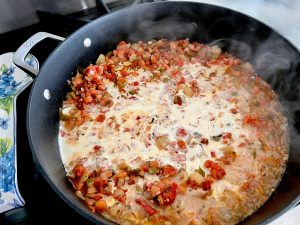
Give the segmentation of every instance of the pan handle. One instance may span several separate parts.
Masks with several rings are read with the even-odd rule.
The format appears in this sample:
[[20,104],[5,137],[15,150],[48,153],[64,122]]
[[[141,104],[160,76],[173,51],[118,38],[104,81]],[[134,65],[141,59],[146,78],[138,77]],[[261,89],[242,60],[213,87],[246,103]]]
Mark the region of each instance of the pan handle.
[[14,54],[13,59],[14,64],[15,64],[22,69],[28,73],[32,74],[36,76],[38,73],[38,69],[36,69],[32,67],[25,62],[25,59],[28,54],[33,47],[38,43],[43,40],[47,38],[63,41],[65,40],[65,38],[55,35],[45,32],[38,32],[32,36],[20,46]]

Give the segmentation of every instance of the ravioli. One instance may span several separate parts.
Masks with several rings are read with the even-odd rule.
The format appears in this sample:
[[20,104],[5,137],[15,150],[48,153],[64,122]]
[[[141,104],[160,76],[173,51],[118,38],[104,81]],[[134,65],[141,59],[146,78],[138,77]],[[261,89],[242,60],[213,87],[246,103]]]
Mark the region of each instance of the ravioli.
[[102,215],[119,224],[177,224],[181,225],[216,224],[236,224],[259,208],[270,196],[278,184],[284,172],[288,156],[289,140],[287,124],[277,97],[268,84],[257,75],[249,63],[240,60],[227,53],[223,53],[219,47],[206,45],[186,40],[173,41],[163,40],[133,43],[120,42],[115,50],[99,57],[97,62],[78,72],[69,82],[71,90],[67,95],[60,112],[60,121],[59,142],[61,157],[68,178],[74,187],[77,195],[84,200],[91,210]]

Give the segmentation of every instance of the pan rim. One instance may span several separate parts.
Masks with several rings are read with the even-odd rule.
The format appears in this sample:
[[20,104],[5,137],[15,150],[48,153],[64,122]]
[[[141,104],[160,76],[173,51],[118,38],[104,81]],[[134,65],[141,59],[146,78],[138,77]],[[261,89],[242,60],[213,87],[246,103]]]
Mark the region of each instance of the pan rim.
[[[71,207],[78,213],[94,223],[99,224],[103,223],[108,224],[114,224],[102,216],[94,213],[80,205],[76,205],[73,200],[65,196],[63,190],[55,185],[55,182],[49,177],[47,172],[40,162],[38,155],[36,154],[37,150],[34,146],[34,139],[30,126],[32,116],[32,112],[34,109],[31,103],[34,97],[36,84],[38,82],[40,73],[44,72],[43,71],[44,65],[46,65],[51,58],[55,57],[57,53],[59,48],[64,45],[64,41],[49,55],[41,68],[37,77],[33,83],[28,100],[26,116],[26,126],[30,148],[33,156],[34,162],[37,167],[38,171],[56,193]],[[96,24],[100,19],[104,22],[112,17],[115,17],[119,14],[123,13],[123,11],[130,10],[133,12],[143,7],[149,7],[147,5],[158,5],[179,4],[200,5],[204,5],[217,8],[226,10],[233,13],[242,15],[255,21],[265,26],[277,34],[295,50],[299,53],[299,49],[289,40],[276,29],[262,21],[249,15],[242,12],[238,11],[225,7],[212,4],[198,2],[176,1],[169,1],[165,2],[154,2],[141,4],[132,6],[130,8],[124,8],[103,16],[85,25],[77,30],[68,37],[66,41],[71,42],[73,38],[77,36],[78,33]],[[297,198],[294,200],[286,207],[271,217],[266,219],[262,224],[266,224],[272,221],[277,218],[296,205],[300,200],[300,193]]]

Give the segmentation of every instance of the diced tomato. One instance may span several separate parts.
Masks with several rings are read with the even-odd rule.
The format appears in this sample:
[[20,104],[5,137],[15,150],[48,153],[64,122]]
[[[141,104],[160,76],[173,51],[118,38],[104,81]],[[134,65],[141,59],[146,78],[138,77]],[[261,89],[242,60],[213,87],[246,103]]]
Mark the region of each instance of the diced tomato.
[[244,181],[246,182],[243,182],[240,188],[242,191],[247,191],[250,187],[251,183],[248,181]]
[[237,146],[241,148],[246,146],[246,143],[243,142],[239,144],[239,145]]
[[159,162],[156,160],[152,160],[154,161],[150,161],[149,164],[150,168],[158,168],[159,166]]
[[91,76],[96,76],[98,74],[97,67],[93,65],[91,65],[87,67],[86,70],[86,75]]
[[126,196],[124,193],[124,195],[118,198],[116,198],[119,202],[124,203],[126,202]]
[[182,99],[181,96],[177,95],[175,95],[173,101],[174,104],[179,104],[177,105],[181,106],[183,102],[182,103]]
[[126,78],[122,76],[118,76],[117,78],[117,82],[122,85],[123,84],[127,83],[126,82]]
[[178,80],[177,84],[185,84],[185,79],[182,75],[182,77],[180,77],[179,82]]
[[147,172],[149,170],[150,164],[149,166],[149,161],[145,161],[147,162],[142,163],[140,167],[141,170],[145,172]]
[[150,58],[152,64],[156,64],[158,61],[159,60],[157,56],[152,54]]
[[116,74],[114,73],[105,73],[105,77],[110,80],[113,81],[115,81],[116,77]]
[[187,136],[187,133],[184,128],[178,128],[176,134],[178,136],[183,137]]
[[99,90],[103,91],[107,88],[102,84],[98,84],[97,87]]
[[93,101],[93,97],[90,95],[88,95],[83,98],[83,99],[85,103],[91,103]]
[[99,145],[95,145],[93,148],[95,152],[97,152],[101,150],[103,148]]
[[120,72],[123,77],[127,77],[129,74],[127,71],[123,70],[120,71]]
[[131,75],[136,77],[140,74],[139,73],[135,71],[131,71],[130,74]]
[[227,151],[224,151],[224,153],[222,157],[218,159],[217,160],[222,162],[227,165],[228,165],[232,162],[235,161],[236,157],[237,157],[237,153],[235,151],[231,150]]
[[179,71],[177,70],[172,70],[171,73],[172,76],[176,77],[179,73]]
[[77,109],[82,110],[84,109],[84,103],[82,98],[81,98],[77,100],[79,101],[76,103],[76,105]]
[[101,198],[102,200],[102,198],[101,194],[97,193],[98,194],[94,194],[91,196],[88,197],[91,198],[97,201],[99,201]]
[[206,160],[204,164],[205,167],[207,168],[211,168],[214,163],[212,160]]
[[86,170],[84,166],[81,164],[77,164],[73,169],[73,173],[76,179],[80,179],[85,171]]
[[189,225],[198,225],[198,223],[196,219],[192,219],[188,224]]
[[177,189],[178,185],[177,184],[173,182],[172,184],[163,189],[161,194],[158,197],[158,198],[161,197],[162,202],[159,202],[160,205],[170,205],[175,201],[177,194]]
[[120,170],[119,172],[114,175],[114,179],[125,178],[128,176],[128,173],[125,171]]
[[224,139],[229,138],[227,139],[232,139],[232,134],[230,132],[226,132],[222,134],[222,138]]
[[135,100],[138,99],[134,96],[130,96],[129,99]]
[[211,152],[211,157],[215,158],[216,156],[216,152],[214,151]]
[[237,114],[238,112],[239,111],[235,108],[231,108],[230,111],[232,114]]
[[180,149],[186,149],[187,147],[186,148],[186,144],[183,140],[179,140],[178,139],[177,144]]
[[128,44],[124,41],[121,41],[118,45],[119,46],[126,45]]
[[179,60],[175,63],[180,67],[182,67],[184,64],[183,60]]
[[224,169],[220,168],[218,169],[212,169],[210,170],[211,174],[212,177],[218,180],[222,179],[225,175],[226,173]]
[[182,194],[186,193],[188,187],[187,183],[184,183],[178,186],[178,191],[181,195]]
[[86,193],[87,189],[87,186],[86,182],[83,182],[79,180],[75,180],[72,182],[76,190],[82,192],[82,193]]
[[134,81],[133,84],[134,86],[138,86],[139,84],[139,82],[138,81]]
[[131,185],[136,183],[137,181],[137,177],[134,175],[130,175],[128,180],[127,181],[128,185]]
[[168,176],[166,175],[171,176],[172,176],[176,174],[177,172],[176,168],[174,168],[174,167],[170,165],[167,165],[163,167],[163,175]]
[[246,115],[243,120],[243,125],[249,125],[255,127],[261,127],[263,125],[263,121],[260,118],[252,116],[253,115]]
[[206,138],[201,138],[201,141],[199,141],[203,144],[207,145],[209,142],[210,141]]
[[204,180],[201,184],[202,189],[205,191],[209,190],[210,188],[211,190],[211,186],[213,182],[213,181],[209,179],[205,179],[207,180]]
[[157,211],[144,200],[140,198],[138,198],[134,201],[138,204],[141,205],[144,209],[150,216],[154,215]]
[[95,205],[95,210],[99,213],[101,213],[107,210],[108,206],[107,208],[107,204],[106,201],[101,199],[102,200],[97,201]]
[[97,188],[103,187],[105,185],[105,181],[103,181],[100,177],[96,177],[94,180],[94,186]]
[[95,120],[98,122],[103,122],[105,119],[105,114],[102,114],[102,113],[98,115]]
[[117,52],[118,61],[115,61],[118,62],[120,60],[125,58],[126,57],[126,53],[125,50],[121,49],[118,49]]
[[217,163],[212,161],[213,160],[206,160],[204,164],[205,167],[210,169],[211,176],[215,179],[219,180],[223,178],[226,174],[225,170]]

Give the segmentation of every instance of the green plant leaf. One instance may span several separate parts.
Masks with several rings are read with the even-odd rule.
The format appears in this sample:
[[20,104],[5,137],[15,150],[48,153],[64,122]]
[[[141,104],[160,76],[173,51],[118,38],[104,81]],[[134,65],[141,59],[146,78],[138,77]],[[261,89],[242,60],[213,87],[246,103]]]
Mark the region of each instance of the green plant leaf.
[[11,139],[9,138],[0,138],[0,157],[6,153],[11,149],[13,143]]
[[6,65],[5,64],[2,64],[1,68],[0,66],[0,70],[3,74],[6,73],[8,69]]
[[10,96],[2,99],[0,99],[0,109],[5,110],[9,116],[10,114],[10,113],[13,107],[13,102],[14,96]]

